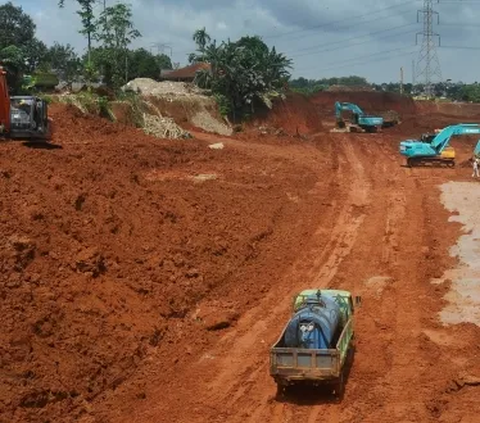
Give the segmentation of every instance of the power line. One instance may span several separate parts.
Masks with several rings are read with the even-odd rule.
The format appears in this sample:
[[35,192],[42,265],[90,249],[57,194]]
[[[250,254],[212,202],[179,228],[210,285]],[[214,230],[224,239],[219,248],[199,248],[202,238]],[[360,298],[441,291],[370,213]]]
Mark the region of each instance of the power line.
[[[400,25],[397,26],[381,30],[366,33],[363,35],[358,35],[350,37],[340,40],[332,42],[326,42],[303,48],[295,50],[295,53],[306,51],[315,50],[321,47],[333,46],[333,45],[340,44],[348,43],[351,41],[356,40],[360,38],[369,37],[380,34],[393,31],[396,29],[398,29],[416,25],[412,23]],[[334,51],[336,49],[334,46]],[[288,54],[288,50],[286,53]]]
[[[330,70],[336,70],[346,68],[352,68],[358,66],[367,65],[384,61],[388,61],[392,59],[406,56],[411,55],[415,52],[410,48],[412,50],[401,53],[397,53],[393,55],[384,55],[381,57],[374,59],[362,60],[358,60],[353,63],[347,63],[342,65],[338,65],[320,69],[317,71],[324,72]],[[301,72],[308,69],[304,68],[302,69],[296,69]],[[395,49],[391,51],[396,51]],[[310,66],[309,70],[312,68]],[[397,49],[400,51],[401,49]]]
[[[368,38],[367,40],[354,43],[350,43],[346,46],[337,47],[331,48],[326,48],[296,55],[290,55],[289,58],[296,58],[314,54],[321,53],[336,51],[347,49],[353,47],[371,42]],[[404,31],[397,33],[395,33],[382,37],[382,41],[389,38],[393,37],[397,37],[401,35],[411,34],[414,32],[410,30],[411,31]],[[404,27],[411,26],[414,24],[408,24],[392,28],[389,30],[385,30],[381,32],[393,31],[394,29],[398,29]],[[371,33],[366,35],[367,36],[375,33]],[[357,38],[362,38],[360,37],[354,37]]]
[[[355,64],[356,62],[361,63],[376,62],[369,58],[377,56],[383,56],[379,59],[387,58],[388,59],[399,56],[400,55],[392,55],[392,53],[399,52],[409,49],[408,55],[413,52],[412,46],[407,47],[401,47],[394,49],[389,49],[373,53],[366,55],[362,55],[351,58],[344,60],[327,63],[328,67],[319,69],[319,71],[334,69]],[[293,68],[297,71],[301,71],[307,68],[307,67],[303,68]],[[368,58],[370,60],[364,60]],[[311,65],[309,68],[307,69],[311,69]],[[378,58],[376,61],[379,61]]]
[[389,6],[384,8],[371,11],[370,12],[352,16],[327,23],[325,23],[297,30],[287,32],[279,34],[275,34],[263,36],[264,39],[271,38],[276,38],[302,32],[330,27],[338,23],[353,20],[357,20],[367,16],[371,16],[378,13],[400,7],[402,7],[408,4],[414,3],[418,0],[410,0],[408,1]]
[[476,46],[445,46],[443,45],[439,47],[442,49],[452,49],[459,50],[457,49],[464,50],[480,50],[480,47]]
[[[363,20],[360,22],[351,23],[347,25],[341,26],[333,26],[333,24],[328,24],[324,25],[323,30],[330,30],[334,29],[336,32],[341,31],[350,30],[357,27],[366,25],[366,24],[378,22],[380,19],[384,20],[392,18],[406,17],[405,18],[409,17],[409,14],[397,14],[384,17],[376,17],[367,20]],[[299,39],[305,40],[305,34],[300,34],[300,35],[288,38],[288,41],[291,41]],[[305,29],[307,30],[302,30],[303,32],[307,31],[311,31],[311,29]],[[262,37],[265,38],[267,37]]]
[[440,64],[436,49],[435,39],[438,39],[438,43],[440,46],[440,35],[433,31],[433,17],[437,16],[437,23],[439,23],[439,14],[433,8],[433,2],[438,3],[440,0],[423,0],[424,4],[423,9],[417,12],[417,21],[419,21],[419,16],[422,15],[423,25],[423,31],[416,34],[416,43],[418,43],[418,35],[422,35],[422,44],[418,55],[416,80],[423,78],[425,82],[425,92],[428,97],[430,97],[432,93],[432,80],[436,77],[438,77],[440,81],[442,78]]
[[[313,31],[321,29],[329,29],[333,28],[338,29],[350,29],[364,25],[369,23],[378,21],[379,19],[396,18],[403,16],[408,16],[405,14],[396,14],[383,18],[378,17],[364,21],[359,22],[358,20],[365,17],[371,17],[371,16],[385,11],[394,9],[417,2],[419,0],[411,0],[393,5],[366,13],[349,17],[301,29],[286,32],[278,34],[260,35],[260,38],[264,40],[266,39],[279,38],[294,34],[304,33],[309,31]],[[356,21],[353,24],[340,28],[334,26],[337,24],[350,21]],[[183,50],[176,53],[185,54],[191,53],[191,50]],[[290,38],[289,41],[305,37],[305,34],[298,37]]]

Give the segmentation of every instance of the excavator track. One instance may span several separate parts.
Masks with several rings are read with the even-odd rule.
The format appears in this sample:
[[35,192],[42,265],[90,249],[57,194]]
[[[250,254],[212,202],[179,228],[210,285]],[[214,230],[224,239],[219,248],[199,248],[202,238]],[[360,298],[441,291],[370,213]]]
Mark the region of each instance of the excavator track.
[[407,163],[408,167],[444,167],[453,168],[455,165],[455,161],[451,159],[445,159],[434,157],[423,157],[421,158],[408,158]]

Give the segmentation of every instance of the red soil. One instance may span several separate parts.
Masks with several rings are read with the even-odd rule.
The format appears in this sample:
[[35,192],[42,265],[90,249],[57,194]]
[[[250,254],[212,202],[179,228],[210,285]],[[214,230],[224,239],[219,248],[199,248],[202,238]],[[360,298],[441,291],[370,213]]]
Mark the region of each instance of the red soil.
[[334,104],[336,101],[347,102],[351,102],[356,104],[363,109],[365,113],[373,113],[382,111],[393,110],[403,115],[408,114],[414,114],[417,109],[413,100],[395,93],[371,92],[320,92],[312,97],[312,102],[320,109],[327,113],[325,117],[329,118],[334,117]]
[[[296,96],[263,120],[263,124],[282,126],[288,133],[322,134],[303,139],[243,134],[244,141],[200,134],[196,140],[168,141],[151,138],[133,128],[82,115],[68,106],[51,107],[57,130],[54,140],[59,149],[36,149],[17,143],[0,144],[0,299],[2,307],[0,405],[0,422],[82,422],[109,423],[318,421],[433,422],[474,421],[479,412],[475,387],[462,383],[462,371],[472,376],[480,364],[476,346],[480,330],[472,324],[443,329],[436,320],[447,286],[436,287],[428,282],[454,263],[447,253],[459,233],[439,201],[437,186],[441,181],[465,179],[465,168],[413,171],[402,168],[397,151],[398,142],[419,129],[443,124],[445,117],[419,116],[379,135],[331,134],[323,130],[320,115],[330,115],[331,98],[325,95],[309,100]],[[336,405],[310,393],[285,403],[274,401],[275,387],[268,374],[268,350],[288,318],[292,293],[310,286],[329,286],[350,289],[364,298],[357,322],[358,346],[344,401]],[[391,97],[354,97],[347,98],[367,108],[383,106],[409,114],[416,111],[409,102],[396,105]],[[467,158],[474,146],[464,141],[455,144],[460,158]],[[383,289],[368,283],[375,275],[392,277]],[[224,150],[210,150],[207,143],[223,140]],[[201,174],[215,175],[215,179],[198,179]]]

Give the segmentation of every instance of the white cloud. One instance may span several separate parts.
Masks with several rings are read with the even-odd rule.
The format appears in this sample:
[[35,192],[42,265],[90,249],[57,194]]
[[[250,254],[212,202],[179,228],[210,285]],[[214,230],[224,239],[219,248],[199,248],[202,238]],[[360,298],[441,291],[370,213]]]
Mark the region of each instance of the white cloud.
[[[407,82],[411,74],[412,60],[416,58],[415,33],[422,30],[421,24],[417,24],[417,9],[421,8],[422,2],[418,0],[390,0],[380,3],[376,0],[327,0],[323,2],[315,0],[177,0],[132,0],[135,24],[144,37],[135,41],[135,46],[151,48],[154,43],[167,44],[172,47],[174,61],[184,64],[188,53],[194,49],[192,34],[198,28],[205,27],[212,37],[218,41],[237,38],[246,34],[263,36],[265,42],[283,52],[295,62],[294,76],[301,75],[312,78],[357,74],[365,76],[370,80],[378,82],[398,79],[400,66],[404,66]],[[477,51],[451,48],[457,46],[475,46],[480,28],[476,21],[480,6],[470,3],[464,5],[460,0],[457,4],[439,4],[435,6],[441,16],[440,25],[435,28],[442,36],[442,47],[438,50],[444,76],[455,80],[472,81],[477,80]],[[37,35],[48,44],[58,41],[71,44],[80,52],[84,51],[87,41],[77,32],[80,28],[80,18],[76,15],[77,3],[73,0],[66,0],[66,8],[58,9],[57,0],[17,0],[18,4],[33,17],[38,27]],[[462,62],[470,61],[470,66],[458,66]]]

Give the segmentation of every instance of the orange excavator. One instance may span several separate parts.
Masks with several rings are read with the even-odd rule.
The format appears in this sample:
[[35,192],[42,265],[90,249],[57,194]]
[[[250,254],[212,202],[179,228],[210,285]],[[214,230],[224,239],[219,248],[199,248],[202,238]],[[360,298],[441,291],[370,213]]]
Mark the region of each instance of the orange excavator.
[[21,139],[31,141],[48,141],[51,139],[52,127],[52,122],[48,115],[47,104],[43,99],[33,96],[14,96],[10,97],[8,87],[6,76],[6,71],[0,65],[0,137],[7,139]]

